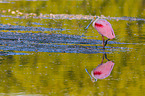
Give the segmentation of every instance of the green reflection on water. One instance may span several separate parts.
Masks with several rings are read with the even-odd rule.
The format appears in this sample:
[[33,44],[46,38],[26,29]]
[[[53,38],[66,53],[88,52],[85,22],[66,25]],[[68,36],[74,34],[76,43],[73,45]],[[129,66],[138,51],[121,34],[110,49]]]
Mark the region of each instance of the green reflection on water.
[[97,15],[114,16],[112,17],[116,16],[117,18],[117,16],[122,17],[120,16],[138,17],[143,17],[145,16],[144,14],[145,12],[144,7],[145,1],[143,0],[137,0],[139,1],[133,0],[127,0],[129,1],[123,0],[117,0],[119,1],[113,0],[58,0],[40,1],[28,1],[24,0],[18,1],[13,1],[13,0],[9,3],[5,4],[1,3],[1,9],[6,9],[19,10],[25,12],[41,14],[39,13],[45,13],[62,14],[81,14],[85,15],[86,14]]
[[27,92],[24,94],[52,94],[61,95],[65,94],[72,95],[70,94],[77,95],[79,94],[84,95],[93,95],[101,93],[99,92],[104,92],[101,94],[124,95],[122,94],[127,95],[128,94],[132,95],[136,95],[139,93],[143,93],[145,84],[144,81],[144,66],[143,64],[144,60],[138,56],[133,56],[135,55],[131,52],[118,54],[108,54],[109,60],[113,59],[116,64],[110,76],[105,79],[101,80],[99,80],[95,83],[91,82],[91,81],[88,75],[85,71],[86,66],[90,72],[91,71],[97,66],[101,63],[102,57],[103,54],[80,54],[70,53],[72,54],[64,53],[41,53],[37,52],[39,53],[34,53],[33,55],[27,56],[8,56],[2,57],[3,59],[1,63],[0,68],[1,73],[0,80],[1,87],[0,92],[2,93],[6,93]]
[[[38,94],[63,95],[102,95],[110,95],[108,96],[117,95],[121,96],[128,95],[134,96],[141,95],[145,95],[144,91],[145,87],[145,80],[144,76],[145,72],[145,67],[144,63],[145,61],[144,57],[145,51],[144,52],[145,46],[144,47],[145,37],[145,25],[143,21],[122,21],[108,20],[112,25],[116,35],[116,39],[113,41],[128,43],[138,43],[136,44],[127,44],[121,45],[117,44],[107,45],[109,46],[113,46],[133,48],[126,52],[121,51],[117,52],[112,52],[112,54],[108,54],[109,60],[114,60],[115,64],[112,72],[110,76],[102,80],[98,80],[98,82],[92,83],[88,75],[85,71],[86,66],[90,72],[100,64],[103,54],[91,54],[69,53],[48,53],[42,52],[34,53],[31,55],[18,56],[20,55],[12,56],[0,56],[0,92],[8,95],[17,94]],[[78,1],[56,0],[51,0],[47,1],[11,1],[11,3],[5,3],[7,4],[0,3],[0,11],[9,9],[14,10],[19,10],[25,13],[36,13],[38,16],[40,13],[47,14],[53,13],[54,14],[64,14],[101,15],[115,17],[127,16],[132,17],[140,17],[144,18],[145,16],[144,4],[145,4],[144,0],[118,0],[120,1],[112,0],[82,0]],[[0,17],[1,19],[0,23],[5,24],[39,27],[52,28],[57,28],[70,29],[63,31],[49,31],[44,33],[60,33],[67,34],[82,35],[82,33],[89,37],[84,38],[91,39],[96,39],[101,40],[101,37],[91,26],[88,30],[88,32],[84,33],[84,29],[90,21],[85,20],[56,20],[27,18],[23,19],[16,18]],[[32,23],[35,22],[43,24],[45,25],[36,25]],[[12,15],[7,12],[0,14],[8,15]],[[0,32],[8,32],[6,29]],[[89,36],[96,36],[98,37],[91,37]],[[25,32],[24,30],[19,32]]]

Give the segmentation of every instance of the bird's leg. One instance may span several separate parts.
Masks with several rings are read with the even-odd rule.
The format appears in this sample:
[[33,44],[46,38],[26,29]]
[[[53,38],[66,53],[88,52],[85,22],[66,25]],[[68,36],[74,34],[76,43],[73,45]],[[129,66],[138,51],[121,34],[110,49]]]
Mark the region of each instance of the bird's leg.
[[107,57],[106,53],[104,54],[106,59],[109,61],[110,61]]
[[104,58],[104,53],[102,59],[101,64],[103,64]]
[[111,39],[107,39],[105,42],[104,48],[107,44],[107,42]]
[[103,49],[105,49],[104,44],[104,36],[102,34],[103,44]]

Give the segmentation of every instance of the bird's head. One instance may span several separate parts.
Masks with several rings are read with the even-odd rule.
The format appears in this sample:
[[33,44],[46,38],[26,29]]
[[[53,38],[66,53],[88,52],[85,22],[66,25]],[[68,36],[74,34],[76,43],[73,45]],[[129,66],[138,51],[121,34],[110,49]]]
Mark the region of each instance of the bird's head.
[[[97,80],[97,78],[94,78],[94,75],[91,76],[88,71],[89,70],[85,69],[88,74],[90,77],[92,81],[92,82],[96,82]],[[92,75],[92,72],[91,73]],[[93,76],[93,77],[92,78],[92,76]]]
[[89,24],[85,29],[88,29],[91,23],[93,22],[93,23],[97,21],[99,18],[99,16],[94,16],[94,17]]
[[94,20],[99,19],[99,16],[94,16]]
[[97,80],[97,79],[94,75],[94,69],[91,73],[92,77],[92,79],[91,77],[92,82],[96,82]]
[[92,26],[94,27],[95,25],[95,21],[96,23],[99,19],[99,16],[95,16],[94,19]]

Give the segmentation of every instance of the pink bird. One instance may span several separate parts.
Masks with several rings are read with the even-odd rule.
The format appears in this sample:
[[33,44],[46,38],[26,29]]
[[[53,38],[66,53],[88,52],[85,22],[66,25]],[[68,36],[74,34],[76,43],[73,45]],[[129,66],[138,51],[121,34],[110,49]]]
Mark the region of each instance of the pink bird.
[[[103,58],[102,58],[102,61],[101,64],[99,65],[96,68],[92,70],[91,75],[89,74],[89,72],[87,71],[87,68],[86,71],[89,75],[90,76],[92,81],[94,82],[97,81],[97,79],[103,79],[109,76],[114,66],[114,62],[111,61],[109,61],[109,59],[107,59],[107,55],[106,54],[103,54]],[[105,55],[105,58],[108,60],[106,63],[103,63],[103,60],[104,60],[104,55]],[[91,76],[91,75],[93,75]],[[92,78],[93,77],[93,78]]]
[[[90,22],[90,24],[85,29],[88,29],[88,28],[90,25],[93,22],[92,26],[99,32],[99,34],[101,34],[103,39],[103,50],[107,44],[107,42],[108,40],[115,38],[115,34],[114,34],[113,28],[112,28],[111,24],[106,20],[105,19],[99,19],[99,17],[97,16],[97,20],[96,17]],[[108,38],[106,41],[104,45],[104,36]],[[95,18],[96,20],[94,20]],[[94,21],[94,22],[93,21]]]
[[109,62],[103,63],[99,65],[94,69],[93,70],[91,73],[92,77],[96,79],[94,80],[97,81],[97,79],[103,79],[109,76],[113,68],[114,64],[112,61],[107,61]]

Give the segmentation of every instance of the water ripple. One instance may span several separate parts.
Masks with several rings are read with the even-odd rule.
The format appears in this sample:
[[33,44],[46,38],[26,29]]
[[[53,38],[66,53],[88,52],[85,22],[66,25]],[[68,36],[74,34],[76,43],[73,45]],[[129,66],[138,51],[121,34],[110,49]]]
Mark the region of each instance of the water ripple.
[[16,25],[8,25],[0,24],[0,30],[10,30],[19,31],[17,30],[22,31],[46,31],[59,30],[66,30],[64,29],[59,28],[61,29],[58,28],[51,28],[37,27],[29,27]]
[[[24,33],[4,32],[0,32],[0,50],[8,50],[23,51],[27,51],[44,52],[53,52],[70,53],[84,53],[88,54],[93,53],[103,53],[104,51],[102,47],[102,41],[98,40],[89,39],[85,39],[78,35],[74,35],[60,34],[55,34],[37,33]],[[112,50],[121,49],[122,51],[122,49],[126,50],[126,48],[118,47],[112,47],[106,46],[105,52],[106,50],[109,54],[109,51],[111,54]],[[120,44],[122,43],[110,41],[109,44]],[[101,46],[96,45],[98,44],[101,44]]]

